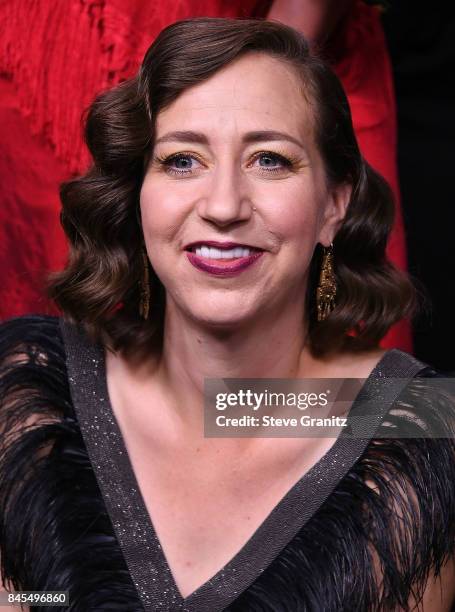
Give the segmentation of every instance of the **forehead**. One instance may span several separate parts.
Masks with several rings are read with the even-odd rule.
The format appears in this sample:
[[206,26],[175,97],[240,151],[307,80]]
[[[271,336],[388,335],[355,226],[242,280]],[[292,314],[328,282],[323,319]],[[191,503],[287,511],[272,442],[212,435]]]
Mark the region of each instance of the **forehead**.
[[306,139],[311,136],[313,123],[310,106],[303,92],[302,82],[294,68],[284,61],[262,53],[249,53],[223,68],[202,83],[191,87],[182,92],[176,100],[158,114],[156,124],[156,138],[171,129],[194,129],[207,133],[214,140],[232,139],[239,132],[254,130],[270,130],[285,131],[294,136]]

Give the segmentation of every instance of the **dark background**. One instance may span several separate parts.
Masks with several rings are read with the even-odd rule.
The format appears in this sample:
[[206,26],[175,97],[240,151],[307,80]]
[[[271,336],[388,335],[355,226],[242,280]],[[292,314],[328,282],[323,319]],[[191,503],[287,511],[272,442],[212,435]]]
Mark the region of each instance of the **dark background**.
[[453,2],[440,3],[397,1],[389,4],[383,15],[383,23],[393,65],[398,113],[398,165],[408,252],[409,270],[427,289],[431,301],[414,323],[414,351],[416,356],[442,369],[455,370],[454,282],[455,278],[455,205],[453,191],[455,171],[455,77],[455,10]]

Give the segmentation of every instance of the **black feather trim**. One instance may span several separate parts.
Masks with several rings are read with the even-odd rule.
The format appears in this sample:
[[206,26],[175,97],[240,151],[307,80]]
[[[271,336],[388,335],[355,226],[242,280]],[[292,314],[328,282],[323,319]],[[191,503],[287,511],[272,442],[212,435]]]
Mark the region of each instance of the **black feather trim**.
[[[10,580],[14,590],[69,590],[70,606],[60,610],[83,612],[110,610],[138,612],[143,610],[117,541],[89,460],[73,410],[68,383],[63,343],[59,331],[57,317],[20,317],[3,324],[0,329],[0,428],[5,432],[16,430],[12,440],[10,436],[0,438],[0,546],[3,581]],[[50,424],[24,428],[23,423],[37,416]],[[31,606],[31,612],[56,612],[61,608]]]

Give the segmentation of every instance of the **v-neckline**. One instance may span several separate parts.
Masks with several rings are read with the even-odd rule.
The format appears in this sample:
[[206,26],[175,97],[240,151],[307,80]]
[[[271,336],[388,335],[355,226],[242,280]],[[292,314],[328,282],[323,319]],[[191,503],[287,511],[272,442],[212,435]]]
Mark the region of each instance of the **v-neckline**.
[[375,405],[373,419],[362,438],[348,438],[343,430],[326,453],[288,490],[238,552],[220,570],[185,598],[181,595],[166,558],[147,509],[108,393],[105,354],[102,345],[91,343],[83,332],[61,318],[60,323],[65,343],[70,387],[75,410],[89,457],[122,551],[145,610],[178,610],[184,612],[217,612],[223,610],[256,580],[315,513],[362,454],[390,406],[405,386],[407,380],[424,366],[421,362],[397,349],[389,349],[381,357],[365,381],[350,408],[349,419],[365,412],[369,399],[379,398],[381,406]]

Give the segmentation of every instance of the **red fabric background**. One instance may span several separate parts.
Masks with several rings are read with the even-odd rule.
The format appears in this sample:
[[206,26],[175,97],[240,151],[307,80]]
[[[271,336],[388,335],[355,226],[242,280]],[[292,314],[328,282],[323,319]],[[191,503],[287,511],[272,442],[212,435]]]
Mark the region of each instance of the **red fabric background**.
[[[0,21],[0,122],[2,126],[2,142],[0,148],[0,173],[2,188],[2,204],[0,211],[1,319],[30,312],[55,313],[57,309],[44,297],[43,284],[46,273],[64,266],[67,247],[59,222],[58,186],[61,181],[88,168],[89,160],[82,138],[81,114],[97,93],[132,75],[137,69],[146,49],[162,28],[179,19],[198,16],[246,17],[265,15],[271,1],[245,0],[176,0],[172,2],[150,2],[141,0],[17,0],[3,5]],[[334,42],[339,60],[334,67],[345,87],[351,105],[355,127],[363,154],[389,181],[398,197],[395,152],[395,109],[390,65],[377,11],[359,2]],[[389,256],[399,266],[405,269],[406,263],[402,222],[399,213],[389,248]],[[400,322],[384,339],[384,346],[411,350],[409,324]]]

